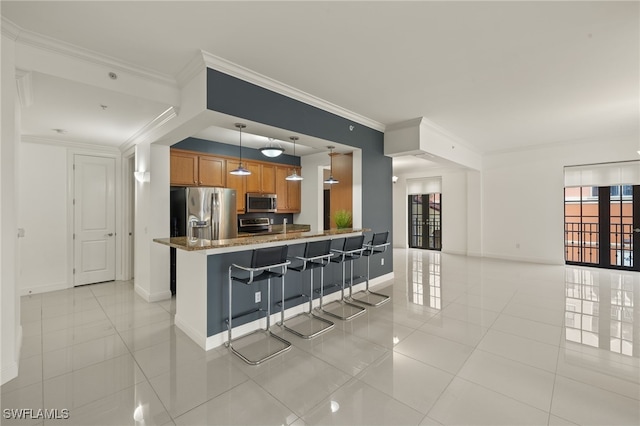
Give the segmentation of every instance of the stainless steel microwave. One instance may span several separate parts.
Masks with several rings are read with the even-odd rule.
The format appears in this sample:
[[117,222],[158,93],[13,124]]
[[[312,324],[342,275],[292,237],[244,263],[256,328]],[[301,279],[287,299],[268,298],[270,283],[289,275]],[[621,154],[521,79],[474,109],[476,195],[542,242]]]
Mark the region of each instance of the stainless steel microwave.
[[252,193],[246,193],[246,213],[261,212],[277,212],[277,194]]

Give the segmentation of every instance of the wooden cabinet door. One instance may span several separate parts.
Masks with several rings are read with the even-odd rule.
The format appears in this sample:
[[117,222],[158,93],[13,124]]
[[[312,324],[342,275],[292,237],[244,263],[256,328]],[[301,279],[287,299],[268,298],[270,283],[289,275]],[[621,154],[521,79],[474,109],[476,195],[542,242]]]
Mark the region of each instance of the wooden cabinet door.
[[195,154],[176,151],[171,151],[170,156],[170,184],[174,186],[193,186],[198,184],[198,156]]
[[285,166],[277,166],[275,172],[275,192],[277,196],[277,208],[278,212],[287,212],[288,208],[288,181],[286,181],[286,178],[289,174],[289,169]]
[[[226,180],[226,187],[229,188],[235,189],[236,191],[237,213],[245,213],[246,176],[237,176],[228,174]],[[239,162],[235,160],[226,160],[226,169],[230,171],[235,169],[239,167]]]
[[301,210],[301,181],[287,181],[287,207],[289,212],[295,213],[299,213]]
[[225,187],[226,183],[226,173],[225,160],[223,159],[211,156],[199,156],[199,161],[198,165],[199,171],[199,185],[208,186]]
[[261,192],[271,194],[276,193],[276,166],[263,164],[261,167]]
[[259,163],[245,162],[245,167],[252,173],[246,177],[246,192],[251,193],[257,193],[261,192],[261,167],[262,167]]

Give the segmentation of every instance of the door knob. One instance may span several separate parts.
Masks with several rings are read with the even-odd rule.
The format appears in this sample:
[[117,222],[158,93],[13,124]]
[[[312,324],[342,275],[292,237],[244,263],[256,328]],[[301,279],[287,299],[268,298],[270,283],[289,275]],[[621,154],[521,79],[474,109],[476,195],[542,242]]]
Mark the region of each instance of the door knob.
[[114,235],[113,233],[109,233],[104,235],[106,236],[104,237],[110,237]]

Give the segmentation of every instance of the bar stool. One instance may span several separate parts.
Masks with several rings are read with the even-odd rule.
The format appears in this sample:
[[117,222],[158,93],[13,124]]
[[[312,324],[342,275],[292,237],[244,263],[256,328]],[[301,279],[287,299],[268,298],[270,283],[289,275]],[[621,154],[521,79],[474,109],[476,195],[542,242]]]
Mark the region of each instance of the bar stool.
[[[290,318],[285,321],[284,314],[284,299],[282,303],[281,314],[281,324],[285,329],[298,336],[305,339],[310,339],[330,330],[334,327],[334,323],[328,320],[313,314],[314,274],[314,270],[319,268],[321,272],[321,290],[324,283],[324,267],[329,264],[330,259],[333,255],[330,250],[331,240],[328,239],[319,241],[307,242],[305,246],[304,255],[294,257],[303,262],[300,266],[292,266],[288,268],[301,273],[307,270],[310,270],[310,285],[308,297],[309,303],[309,311],[301,313]],[[304,317],[302,321],[295,319],[300,317]]]
[[[228,331],[228,341],[224,344],[243,360],[249,364],[256,365],[290,349],[290,342],[274,334],[270,330],[271,302],[271,278],[281,278],[284,288],[284,276],[290,263],[287,259],[288,246],[281,246],[258,249],[253,250],[250,266],[245,266],[233,264],[229,267],[229,278],[228,282],[229,298],[229,316],[227,321]],[[266,312],[266,327],[233,339],[232,334],[232,289],[234,281],[242,284],[250,285],[267,279],[267,309],[257,309],[247,313],[239,315],[236,318],[261,312]],[[249,272],[248,277],[245,273],[240,276],[233,274],[234,270],[238,272]],[[243,347],[239,349],[234,346],[235,342]],[[280,268],[279,272],[270,270],[275,268]],[[260,337],[266,333],[266,339]]]
[[370,260],[371,256],[385,252],[390,244],[387,240],[389,232],[388,231],[374,234],[372,240],[364,245],[364,250],[361,254],[367,257],[367,266],[366,289],[355,293],[351,299],[359,303],[362,303],[371,306],[378,306],[388,301],[390,297],[383,294],[374,292],[369,290],[370,268]]
[[360,258],[363,250],[364,235],[349,237],[345,238],[342,249],[340,250],[334,249],[330,250],[337,255],[330,259],[331,262],[342,263],[342,275],[341,300],[333,301],[321,308],[322,312],[342,320],[350,320],[364,313],[366,309],[363,307],[349,302],[345,295],[346,276],[345,275],[345,263],[350,262],[350,268],[349,298],[351,298],[353,281],[353,261]]

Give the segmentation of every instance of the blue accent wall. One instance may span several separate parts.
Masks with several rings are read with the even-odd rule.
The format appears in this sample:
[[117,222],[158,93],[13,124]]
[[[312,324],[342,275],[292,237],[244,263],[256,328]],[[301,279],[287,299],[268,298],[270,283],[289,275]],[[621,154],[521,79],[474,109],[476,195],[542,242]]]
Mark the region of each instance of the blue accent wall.
[[[392,241],[392,159],[384,155],[384,133],[345,118],[215,70],[207,68],[207,108],[221,113],[358,148],[362,150],[362,226],[377,232],[390,231],[389,241]],[[240,257],[249,258],[249,253],[244,253],[240,256],[228,254],[209,256],[208,263],[209,284],[208,299],[208,335],[213,335],[223,330],[226,308],[224,304],[227,296],[226,269],[233,256],[238,263]],[[371,259],[371,279],[389,273],[393,270],[392,249]],[[234,301],[234,314],[241,313],[253,307],[253,298],[248,289],[239,289],[239,299]],[[329,281],[340,280],[341,269],[332,264],[325,279]],[[308,279],[290,271],[286,277],[288,287],[290,282],[302,284]],[[366,259],[361,259],[354,264],[357,276],[366,274]],[[242,291],[247,292],[246,299],[240,296]],[[380,265],[380,258],[385,258],[384,265]],[[370,233],[364,240],[370,240]]]
[[[238,146],[231,145],[218,142],[189,137],[173,145],[172,148],[182,149],[216,155],[228,156],[238,158],[240,153]],[[258,149],[242,147],[242,155],[243,159],[260,161],[300,166],[300,157],[289,155],[284,153],[277,157],[272,158],[264,156]]]

